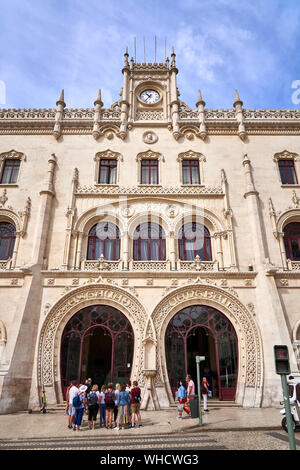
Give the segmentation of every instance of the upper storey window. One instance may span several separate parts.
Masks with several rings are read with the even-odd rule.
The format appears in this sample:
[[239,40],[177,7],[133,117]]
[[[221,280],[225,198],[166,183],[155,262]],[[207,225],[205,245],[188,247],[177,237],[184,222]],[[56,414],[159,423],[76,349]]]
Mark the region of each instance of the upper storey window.
[[149,222],[145,222],[138,226],[134,232],[133,249],[133,256],[134,260],[140,261],[153,260],[166,260],[166,245],[165,234],[163,228],[158,224]]
[[294,222],[296,223],[291,223],[286,226],[283,231],[284,231],[284,238],[286,253],[287,258],[291,260],[292,261],[300,261],[300,223],[298,222]]
[[189,261],[194,260],[197,255],[199,256],[201,260],[210,261],[212,260],[211,243],[210,238],[210,234],[207,228],[202,225],[195,222],[190,222],[182,226],[179,233],[178,243],[179,247],[179,256],[180,260]]
[[99,178],[98,183],[101,184],[116,184],[117,180],[117,160],[115,159],[102,159],[100,160],[99,173]]
[[152,159],[142,159],[141,162],[141,184],[158,184],[159,179],[158,178],[158,160]]
[[200,183],[199,160],[182,160],[182,180],[183,184],[189,184],[191,185],[196,184],[200,184]]
[[20,165],[20,160],[18,159],[8,159],[6,160],[5,160],[1,176],[1,184],[15,184],[17,181]]
[[279,160],[278,163],[281,179],[282,184],[298,184],[297,177],[295,169],[294,160]]
[[15,228],[11,223],[5,222],[1,222],[0,225],[0,259],[3,260],[7,260],[13,256],[13,253],[15,241]]
[[111,223],[107,222],[100,222],[93,226],[90,231],[88,237],[87,260],[94,260],[98,259],[102,254],[106,260],[114,261],[119,260],[120,256],[120,235],[119,228],[115,225]]

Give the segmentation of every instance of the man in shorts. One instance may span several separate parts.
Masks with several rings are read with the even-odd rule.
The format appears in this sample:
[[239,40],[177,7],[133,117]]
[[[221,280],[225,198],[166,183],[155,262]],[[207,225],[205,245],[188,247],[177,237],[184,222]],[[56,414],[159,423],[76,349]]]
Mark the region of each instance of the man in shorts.
[[68,422],[68,428],[71,429],[73,428],[73,422],[75,418],[75,414],[76,410],[74,406],[73,405],[73,401],[74,397],[78,394],[79,390],[76,385],[76,381],[74,380],[72,381],[71,382],[71,387],[68,392],[68,399],[69,403],[68,414],[69,415]]
[[142,425],[141,416],[140,412],[141,400],[141,390],[138,386],[138,382],[134,380],[133,384],[133,388],[132,388],[130,393],[131,413],[131,424],[130,428],[133,429],[135,428],[135,415],[137,415],[139,426],[140,428]]

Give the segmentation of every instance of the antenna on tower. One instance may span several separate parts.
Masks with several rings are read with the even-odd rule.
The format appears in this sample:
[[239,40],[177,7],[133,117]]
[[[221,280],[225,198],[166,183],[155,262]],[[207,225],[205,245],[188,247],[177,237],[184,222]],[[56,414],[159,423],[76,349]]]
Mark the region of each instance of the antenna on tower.
[[165,60],[167,57],[166,51],[167,49],[167,40],[165,37]]
[[156,40],[156,34],[155,36],[155,58],[154,63],[156,63],[156,42],[157,38]]
[[146,54],[145,41],[145,37],[143,37],[144,49],[144,63],[146,63]]

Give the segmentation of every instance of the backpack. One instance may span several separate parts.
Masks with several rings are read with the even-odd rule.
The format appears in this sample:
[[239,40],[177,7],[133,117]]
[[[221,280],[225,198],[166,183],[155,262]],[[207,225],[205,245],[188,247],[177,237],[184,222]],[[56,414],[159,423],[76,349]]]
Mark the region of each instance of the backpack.
[[135,403],[140,403],[141,399],[141,398],[140,394],[134,394],[134,399]]
[[98,398],[97,393],[93,391],[88,394],[87,399],[88,406],[90,406],[98,403]]
[[73,399],[73,406],[76,408],[80,408],[82,404],[82,402],[79,395],[76,395]]
[[112,392],[106,392],[105,395],[105,404],[108,405],[113,405],[115,404],[114,399],[114,393]]

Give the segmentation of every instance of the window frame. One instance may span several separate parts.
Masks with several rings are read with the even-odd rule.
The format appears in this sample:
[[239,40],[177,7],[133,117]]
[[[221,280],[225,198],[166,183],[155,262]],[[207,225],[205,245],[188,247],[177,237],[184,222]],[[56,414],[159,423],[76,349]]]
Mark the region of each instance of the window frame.
[[[87,239],[86,254],[86,260],[91,261],[95,261],[99,259],[95,257],[96,250],[97,244],[97,240],[101,241],[100,240],[96,233],[91,235],[91,231],[96,230],[98,223],[101,223],[113,226],[117,229],[116,232],[116,237],[112,239],[108,237],[102,240],[103,242],[102,252],[106,261],[119,261],[121,254],[121,242],[120,231],[119,227],[115,224],[109,221],[99,221],[91,227],[88,233]],[[107,259],[105,256],[105,246],[107,240],[113,240],[113,254],[112,259]],[[92,257],[89,257],[90,245],[92,241]],[[101,257],[101,252],[100,255]]]
[[[286,258],[291,260],[292,261],[300,261],[300,256],[298,260],[294,260],[293,251],[291,243],[292,240],[297,240],[299,252],[300,252],[300,234],[297,236],[290,236],[289,232],[293,230],[293,227],[290,227],[297,224],[299,227],[299,233],[300,231],[300,222],[296,222],[291,222],[285,226],[283,230],[284,236],[284,243],[286,255]],[[288,251],[287,253],[287,249],[288,247]]]
[[[186,244],[187,240],[192,241],[194,246],[194,255],[193,260],[194,260],[198,253],[196,249],[195,244],[197,238],[196,236],[192,239],[187,239],[184,234],[184,227],[190,224],[202,226],[204,229],[204,240],[203,246],[204,252],[204,259],[201,258],[202,261],[212,261],[213,259],[212,251],[211,236],[210,232],[206,226],[193,221],[183,224],[180,228],[178,234],[178,259],[181,261],[192,261],[192,260],[187,259],[187,251],[192,251],[186,249]],[[207,242],[209,245],[210,257],[207,256]],[[183,258],[181,258],[181,252],[183,252]]]
[[1,234],[1,230],[0,232],[0,240],[3,239],[9,239],[9,241],[7,249],[6,258],[1,259],[1,261],[6,261],[10,259],[12,259],[15,245],[16,239],[16,227],[10,222],[3,220],[1,221],[0,222],[0,229],[1,229],[1,225],[4,224],[11,226],[15,230],[11,233],[14,233],[14,235],[6,236],[2,237]]
[[[166,261],[167,257],[166,248],[166,239],[165,232],[163,228],[159,223],[147,221],[148,222],[143,222],[136,226],[133,237],[132,250],[133,250],[132,255],[134,261]],[[140,236],[136,238],[136,234],[138,229],[144,224],[148,225],[148,238],[141,238]],[[158,240],[158,260],[153,260],[151,254],[152,256],[152,250],[151,241]],[[147,247],[147,259],[141,259],[141,240],[148,240]],[[158,228],[159,238],[151,238],[151,225],[157,226]],[[162,250],[164,250],[164,256],[162,256]],[[135,255],[137,251],[137,258]],[[150,238],[149,236],[150,231]]]
[[[27,161],[26,160],[25,154],[18,152],[15,150],[11,150],[7,152],[5,152],[0,154],[0,186],[3,187],[7,186],[10,187],[17,186],[19,182],[22,166],[23,161]],[[2,182],[6,163],[13,160],[14,161],[19,161],[19,166],[16,181],[12,183],[13,182]]]
[[[282,185],[298,185],[298,181],[297,174],[295,166],[295,161],[292,159],[279,159],[278,162],[278,167],[280,175]],[[292,169],[293,170],[293,174],[295,181],[293,182],[289,181],[289,174],[288,169]],[[287,180],[288,181],[283,181],[283,174]]]
[[[149,159],[143,158],[144,159],[141,159],[140,171],[141,169],[140,180],[142,185],[158,185],[159,183],[159,161],[156,159]],[[147,167],[146,168],[148,167],[147,178],[147,182],[143,181],[143,168]],[[152,172],[153,169],[156,169],[155,176],[156,174],[156,180],[155,182],[151,182]]]
[[[111,185],[113,185],[117,184],[118,163],[118,159],[108,158],[101,158],[99,161],[99,167],[98,184]],[[106,168],[104,167],[108,168],[107,175],[107,181],[105,182],[101,182],[101,168]],[[111,176],[112,170],[113,167],[115,170],[115,177],[113,182],[109,181]],[[105,162],[107,163],[103,165],[104,161]]]
[[[199,160],[197,159],[182,159],[181,166],[182,164],[182,184],[185,185],[199,185],[201,184],[200,173]],[[188,169],[189,178],[189,182],[185,182],[184,179],[184,168]],[[193,179],[193,171],[192,171],[195,167],[197,170],[197,175],[198,181],[194,182]]]

